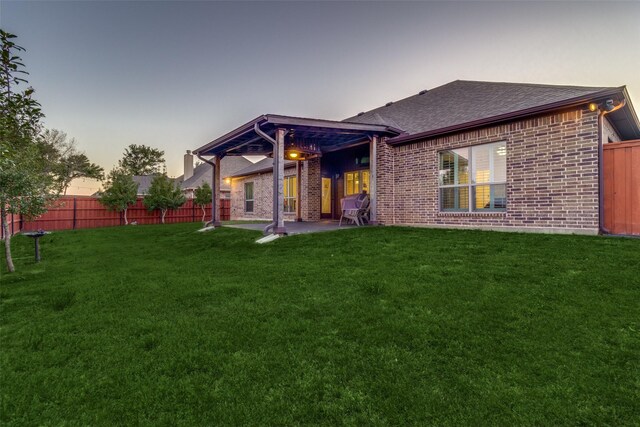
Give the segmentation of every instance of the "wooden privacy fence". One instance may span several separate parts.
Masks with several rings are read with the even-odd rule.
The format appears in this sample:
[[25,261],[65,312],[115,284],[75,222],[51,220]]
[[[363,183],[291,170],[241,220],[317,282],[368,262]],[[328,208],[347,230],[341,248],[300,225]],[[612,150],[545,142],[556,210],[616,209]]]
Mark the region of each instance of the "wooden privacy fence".
[[[68,196],[56,200],[47,212],[41,216],[31,221],[23,221],[16,215],[9,215],[8,219],[10,232],[14,234],[20,231],[32,231],[40,229],[49,231],[60,230],[116,226],[125,224],[123,214],[107,210],[96,197]],[[192,199],[188,199],[179,209],[167,211],[164,223],[199,222],[202,218],[202,208],[194,204]],[[139,224],[161,224],[161,211],[148,212],[143,203],[143,199],[139,198],[136,203],[127,210],[127,218],[129,222],[135,221]],[[221,220],[230,220],[230,199],[220,199]],[[207,221],[211,219],[211,204],[205,207]]]
[[611,234],[640,235],[640,140],[604,144],[604,224]]

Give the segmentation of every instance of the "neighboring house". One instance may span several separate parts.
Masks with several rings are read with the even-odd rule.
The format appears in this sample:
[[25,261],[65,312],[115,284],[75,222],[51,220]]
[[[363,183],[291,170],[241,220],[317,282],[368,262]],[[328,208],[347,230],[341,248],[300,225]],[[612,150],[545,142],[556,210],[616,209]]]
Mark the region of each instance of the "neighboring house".
[[137,194],[139,197],[143,197],[147,195],[150,187],[155,175],[133,175],[133,180],[138,186]]
[[[310,221],[340,217],[340,199],[346,195],[367,191],[371,197],[371,219],[373,223],[564,232],[594,234],[599,232],[603,215],[602,193],[599,189],[600,139],[605,143],[640,138],[640,125],[625,87],[585,87],[464,81],[455,81],[341,121],[302,118],[268,114],[259,117],[194,151],[205,156],[273,155],[273,143],[264,138],[273,139],[282,149],[277,159],[285,166],[275,171],[284,184],[278,198],[276,232],[284,231],[283,219],[300,219]],[[231,178],[231,219],[273,218],[273,158],[226,176]],[[294,158],[306,160],[284,164],[284,160]]]
[[[225,181],[229,180],[231,184],[231,217],[237,219],[269,219],[272,215],[273,158],[266,158],[258,162],[228,175],[224,175]],[[284,170],[284,212],[288,219],[295,220],[296,206],[296,161],[285,161]]]
[[[202,163],[194,168],[194,155],[188,150],[184,157],[184,174],[176,178],[176,181],[180,186],[187,198],[193,198],[195,189],[199,187],[204,183],[212,184],[212,166],[206,163]],[[229,198],[231,188],[229,180],[225,180],[224,177],[253,164],[252,162],[241,156],[230,156],[221,159],[221,181],[220,186],[221,194],[221,198]]]

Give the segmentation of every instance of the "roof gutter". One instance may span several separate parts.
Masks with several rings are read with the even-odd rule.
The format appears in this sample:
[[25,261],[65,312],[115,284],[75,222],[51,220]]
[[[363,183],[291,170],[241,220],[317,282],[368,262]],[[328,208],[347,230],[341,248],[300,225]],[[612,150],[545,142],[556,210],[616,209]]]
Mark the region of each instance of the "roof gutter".
[[388,144],[392,146],[408,143],[418,140],[436,137],[442,135],[461,131],[496,123],[524,118],[528,116],[545,113],[564,108],[568,108],[588,103],[594,100],[610,96],[622,94],[624,100],[625,98],[625,86],[617,88],[609,89],[589,95],[556,102],[526,109],[494,116],[437,129],[405,136],[401,136],[388,140]]
[[195,150],[194,149],[194,153],[205,152],[221,143],[221,142],[238,136],[244,133],[253,129],[254,125],[262,121],[266,121],[266,115],[262,115],[225,134],[203,146]]
[[603,128],[604,116],[620,109],[626,105],[626,101],[624,98],[618,105],[608,110],[603,108],[600,105],[598,115],[598,204],[599,232],[602,233],[611,234],[610,230],[607,229],[604,223],[604,168],[603,147],[604,143],[603,138]]

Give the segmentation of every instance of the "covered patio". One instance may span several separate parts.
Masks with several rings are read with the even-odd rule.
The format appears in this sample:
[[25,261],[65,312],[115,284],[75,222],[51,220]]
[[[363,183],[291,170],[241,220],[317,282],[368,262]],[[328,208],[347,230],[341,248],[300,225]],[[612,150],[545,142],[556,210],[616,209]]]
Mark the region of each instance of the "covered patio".
[[[385,125],[344,122],[294,117],[268,114],[259,117],[193,151],[198,158],[213,166],[212,187],[214,204],[212,208],[213,226],[220,226],[220,214],[215,202],[219,201],[220,181],[220,161],[224,156],[255,155],[262,155],[273,158],[273,175],[272,222],[265,227],[264,225],[248,224],[256,228],[262,226],[264,234],[291,234],[337,228],[337,224],[327,221],[310,223],[306,226],[291,222],[285,223],[284,206],[284,178],[285,160],[295,161],[297,182],[302,183],[302,163],[308,173],[310,164],[317,161],[324,155],[330,153],[338,155],[337,151],[368,145],[370,216],[370,224],[376,224],[376,175],[379,143],[386,138],[398,136],[402,131]],[[306,180],[307,187],[303,196],[303,185],[297,185],[296,221],[302,221],[302,198],[318,198],[317,203],[307,209],[307,220],[309,209],[316,209],[318,220],[320,216],[320,174],[318,165],[318,176],[307,175]]]

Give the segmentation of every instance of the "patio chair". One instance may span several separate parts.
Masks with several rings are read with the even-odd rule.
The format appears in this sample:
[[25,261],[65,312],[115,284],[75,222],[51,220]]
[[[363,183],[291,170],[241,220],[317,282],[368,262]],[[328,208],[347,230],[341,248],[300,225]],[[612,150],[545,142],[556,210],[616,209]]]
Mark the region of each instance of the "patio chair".
[[365,196],[361,198],[360,207],[358,211],[358,217],[360,224],[369,223],[370,207],[370,199],[368,195],[363,195]]
[[359,226],[363,224],[365,219],[368,221],[369,203],[369,197],[365,194],[358,194],[345,197],[341,201],[341,206],[342,212],[339,224],[340,227],[343,219],[351,220],[354,223]]

